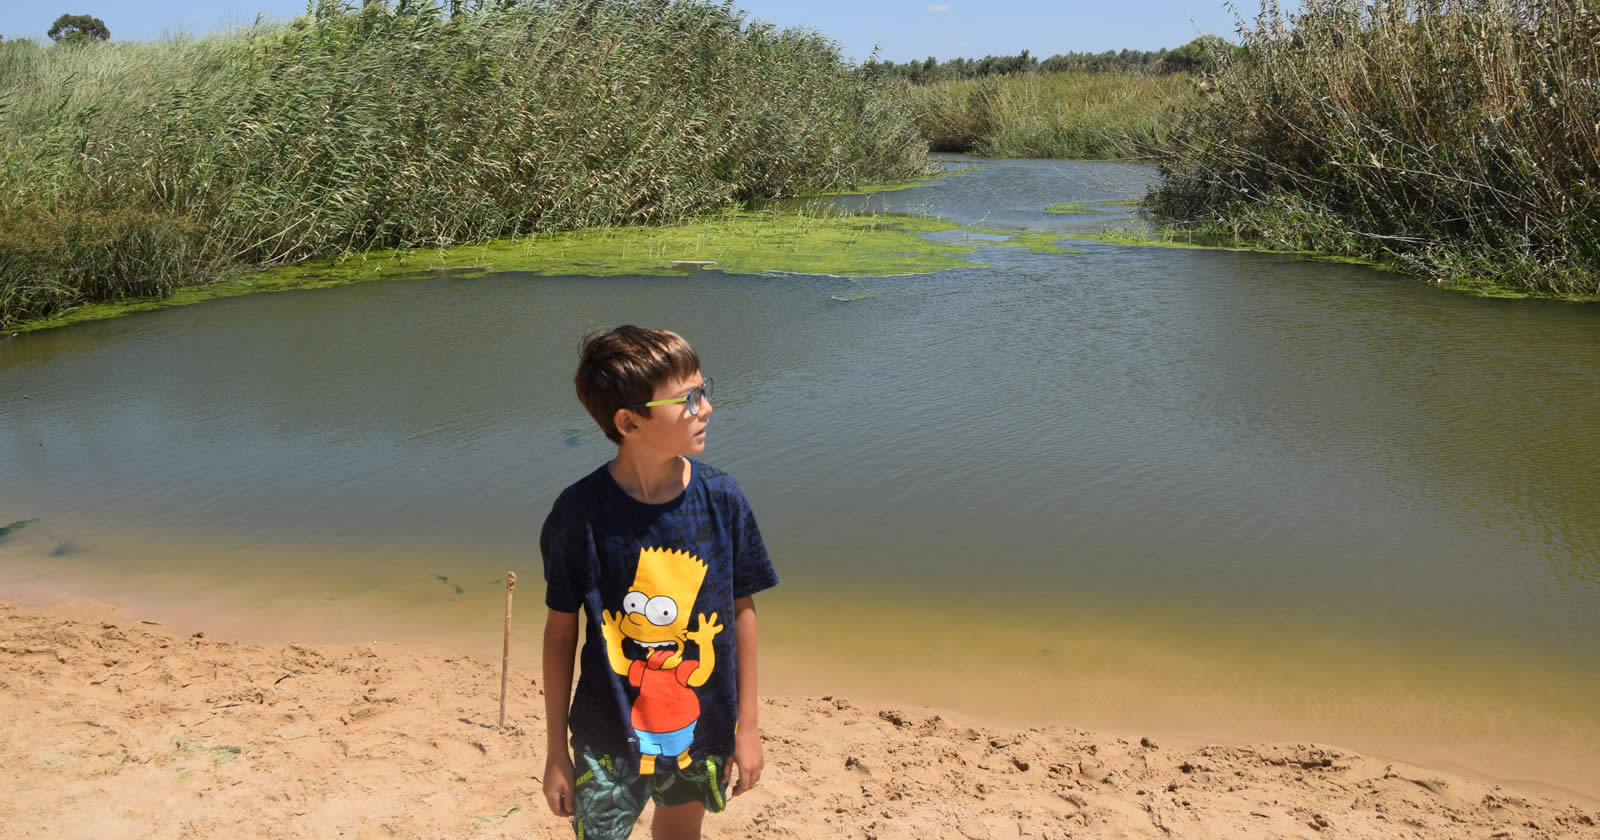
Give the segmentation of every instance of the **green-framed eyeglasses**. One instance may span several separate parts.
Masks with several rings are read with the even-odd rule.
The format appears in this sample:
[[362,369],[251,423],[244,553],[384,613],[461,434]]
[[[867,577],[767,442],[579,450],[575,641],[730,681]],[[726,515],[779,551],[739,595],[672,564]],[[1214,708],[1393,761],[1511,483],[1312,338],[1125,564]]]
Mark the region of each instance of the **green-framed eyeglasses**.
[[688,413],[692,416],[697,416],[704,401],[712,395],[714,381],[710,378],[706,378],[701,385],[691,389],[684,396],[673,398],[624,405],[623,408],[645,408],[670,404],[685,403]]

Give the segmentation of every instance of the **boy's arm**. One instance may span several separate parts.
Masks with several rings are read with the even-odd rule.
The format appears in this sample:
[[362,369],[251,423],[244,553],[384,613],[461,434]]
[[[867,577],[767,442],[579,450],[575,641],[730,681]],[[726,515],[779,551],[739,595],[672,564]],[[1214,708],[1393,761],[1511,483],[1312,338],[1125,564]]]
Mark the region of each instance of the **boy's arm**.
[[728,766],[737,766],[739,771],[737,782],[732,794],[737,796],[755,786],[762,773],[764,762],[758,719],[757,668],[757,621],[753,596],[735,599],[735,639],[737,647],[737,682],[738,704],[734,754]]
[[574,767],[567,743],[568,719],[578,633],[578,614],[549,609],[543,636],[542,669],[547,729],[547,758],[543,784],[543,790],[550,808],[558,816],[569,817],[573,815],[574,797]]

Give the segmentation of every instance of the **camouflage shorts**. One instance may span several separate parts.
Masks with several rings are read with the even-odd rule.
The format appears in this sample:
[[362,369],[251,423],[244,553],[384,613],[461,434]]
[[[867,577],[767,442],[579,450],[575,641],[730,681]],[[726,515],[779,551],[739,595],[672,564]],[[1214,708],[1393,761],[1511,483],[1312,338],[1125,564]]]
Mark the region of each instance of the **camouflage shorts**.
[[696,802],[704,804],[708,812],[717,813],[726,809],[727,787],[722,779],[723,757],[707,757],[695,761],[683,768],[642,777],[634,760],[597,754],[586,746],[575,749],[575,795],[573,825],[578,840],[620,840],[627,837],[644,809],[647,796],[659,807],[669,807]]

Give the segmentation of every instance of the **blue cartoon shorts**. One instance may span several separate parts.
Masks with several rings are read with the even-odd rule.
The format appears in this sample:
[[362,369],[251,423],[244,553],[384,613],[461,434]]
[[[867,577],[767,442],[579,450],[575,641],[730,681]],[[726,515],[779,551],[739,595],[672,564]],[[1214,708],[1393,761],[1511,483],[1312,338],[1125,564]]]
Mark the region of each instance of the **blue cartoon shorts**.
[[724,757],[707,757],[693,761],[683,768],[664,762],[657,767],[663,771],[649,776],[640,776],[635,759],[598,754],[586,746],[577,746],[574,751],[576,777],[575,782],[573,827],[578,840],[621,840],[627,838],[643,811],[647,800],[653,800],[659,808],[701,802],[711,814],[726,810],[727,786],[722,780]]
[[633,730],[639,739],[641,753],[647,755],[676,756],[688,750],[693,741],[696,723],[691,724],[678,730],[664,733],[649,732],[642,730]]

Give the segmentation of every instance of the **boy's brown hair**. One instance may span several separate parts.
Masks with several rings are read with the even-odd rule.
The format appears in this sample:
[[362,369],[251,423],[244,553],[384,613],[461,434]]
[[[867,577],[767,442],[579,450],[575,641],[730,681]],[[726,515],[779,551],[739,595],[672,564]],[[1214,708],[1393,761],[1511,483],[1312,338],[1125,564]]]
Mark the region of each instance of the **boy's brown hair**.
[[[622,437],[615,425],[615,411],[628,405],[650,401],[659,385],[672,379],[688,379],[701,369],[697,354],[687,341],[674,332],[625,325],[588,334],[581,344],[579,365],[574,379],[578,398],[609,439],[620,444]],[[650,417],[650,407],[632,409],[646,418]]]

